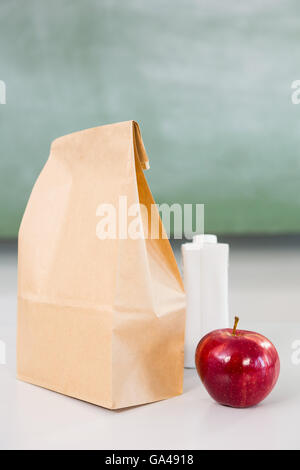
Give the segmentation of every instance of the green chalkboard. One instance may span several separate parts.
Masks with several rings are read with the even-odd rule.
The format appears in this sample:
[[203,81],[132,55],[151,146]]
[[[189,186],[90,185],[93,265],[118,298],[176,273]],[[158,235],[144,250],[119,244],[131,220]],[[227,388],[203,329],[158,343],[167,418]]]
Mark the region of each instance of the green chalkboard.
[[0,0],[0,79],[6,83],[6,104],[0,104],[0,237],[15,237],[21,217],[33,184],[48,156],[50,142],[58,136],[78,130],[103,124],[133,119],[139,122],[151,165],[147,178],[157,202],[192,202],[205,203],[206,231],[221,233],[291,233],[300,231],[300,107],[291,103],[291,83],[300,77],[300,3],[296,0],[254,0],[250,1],[190,0]]

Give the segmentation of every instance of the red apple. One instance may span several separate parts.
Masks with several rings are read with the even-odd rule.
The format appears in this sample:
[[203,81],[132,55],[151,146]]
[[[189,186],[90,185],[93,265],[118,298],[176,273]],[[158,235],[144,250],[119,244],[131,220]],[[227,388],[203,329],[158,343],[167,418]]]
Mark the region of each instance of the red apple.
[[239,318],[235,317],[235,324],[233,329],[222,329],[213,331],[202,338],[196,348],[195,361],[198,373],[206,389],[213,399],[223,405],[239,408],[249,407],[258,404],[271,392],[277,381],[280,369],[279,357],[275,347],[267,338],[257,333],[236,329]]

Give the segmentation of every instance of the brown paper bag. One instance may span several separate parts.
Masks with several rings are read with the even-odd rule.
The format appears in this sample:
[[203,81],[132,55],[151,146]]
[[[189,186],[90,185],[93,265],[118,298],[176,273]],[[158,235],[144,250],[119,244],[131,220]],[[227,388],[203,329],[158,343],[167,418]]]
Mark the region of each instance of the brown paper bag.
[[[132,239],[118,233],[115,238],[99,239],[99,205],[104,203],[117,207],[120,196],[126,195],[128,206],[139,202],[149,208],[154,202],[143,173],[149,164],[137,123],[130,121],[81,131],[55,140],[51,148],[50,156],[34,187],[21,224],[19,238],[17,368],[19,379],[83,400],[112,409],[147,403],[181,394],[183,378],[184,316],[185,300],[182,283],[169,241],[161,235],[159,239],[146,238]],[[142,227],[146,226],[145,214],[141,212],[138,217]]]

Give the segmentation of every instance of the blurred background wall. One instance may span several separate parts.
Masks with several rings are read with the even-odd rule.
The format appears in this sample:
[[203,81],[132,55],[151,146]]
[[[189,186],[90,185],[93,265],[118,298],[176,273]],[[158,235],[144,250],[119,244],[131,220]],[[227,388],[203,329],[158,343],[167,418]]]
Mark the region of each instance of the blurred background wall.
[[291,82],[299,77],[299,65],[295,59],[299,56],[300,31],[299,24],[300,4],[295,0],[218,1],[214,0],[50,0],[0,0],[0,77],[7,85],[7,105],[0,105],[0,239],[15,238],[24,209],[32,187],[48,156],[50,143],[56,137],[81,129],[124,120],[134,119],[139,121],[152,168],[146,175],[157,202],[205,203],[206,231],[222,234],[287,234],[300,232],[300,158],[300,107],[291,104]]

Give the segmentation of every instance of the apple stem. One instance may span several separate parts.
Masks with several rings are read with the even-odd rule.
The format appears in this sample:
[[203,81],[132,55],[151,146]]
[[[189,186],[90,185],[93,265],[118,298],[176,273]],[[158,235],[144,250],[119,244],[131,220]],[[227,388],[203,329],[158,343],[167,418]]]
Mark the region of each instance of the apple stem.
[[239,320],[239,317],[235,316],[235,318],[233,330],[232,334],[235,335],[236,335],[236,331]]

